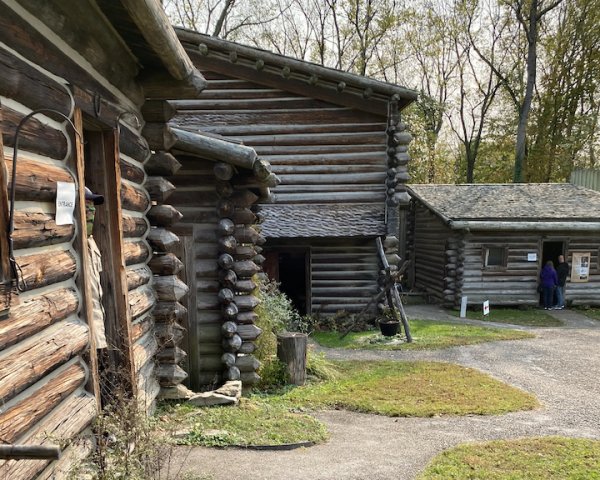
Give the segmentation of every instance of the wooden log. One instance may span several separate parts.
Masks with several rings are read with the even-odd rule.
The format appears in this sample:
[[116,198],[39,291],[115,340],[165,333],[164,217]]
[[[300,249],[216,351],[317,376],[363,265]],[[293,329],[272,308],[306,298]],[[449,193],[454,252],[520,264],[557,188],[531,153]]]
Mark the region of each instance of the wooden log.
[[213,168],[213,172],[216,178],[223,181],[229,181],[233,177],[234,173],[234,168],[230,164],[222,162],[217,162]]
[[52,370],[58,365],[64,363],[84,349],[88,343],[88,327],[77,320],[63,320],[39,332],[34,339],[16,345],[9,350],[3,352],[0,356],[0,402],[4,402],[34,383]]
[[122,218],[123,236],[126,238],[141,237],[145,234],[149,227],[147,221],[142,217],[136,217],[125,215],[124,214]]
[[153,310],[152,315],[156,323],[164,324],[168,324],[181,321],[187,313],[187,309],[181,304],[177,302],[158,302]]
[[132,182],[140,185],[144,183],[145,173],[143,169],[136,165],[120,157],[120,163],[121,177]]
[[233,270],[223,270],[219,272],[219,281],[224,287],[231,288],[235,288],[236,283],[238,282],[238,278],[236,274]]
[[148,264],[153,274],[158,275],[175,275],[179,273],[183,268],[183,263],[172,253],[168,253],[166,254],[160,254],[154,255]]
[[[84,391],[69,397],[63,402],[32,429],[28,433],[28,438],[23,442],[30,446],[54,447],[58,444],[64,444],[75,438],[82,430],[91,424],[97,412],[95,399]],[[42,460],[11,460],[0,463],[0,478],[13,479],[18,480],[36,478],[38,473],[48,464],[49,459]]]
[[20,269],[21,273],[20,280],[24,289],[28,291],[32,290],[63,281],[73,277],[76,271],[76,263],[72,254],[68,251],[58,251],[49,256],[47,253],[41,253],[16,257],[16,262]]
[[257,313],[253,311],[244,311],[237,314],[236,321],[239,324],[251,324],[255,323],[258,319],[259,318]]
[[155,327],[155,334],[160,347],[163,349],[165,348],[174,347],[180,344],[184,337],[185,330],[182,326],[177,323],[166,324],[162,323],[157,323]]
[[135,342],[152,330],[154,326],[154,320],[152,315],[145,315],[147,316],[140,317],[137,321],[133,322],[131,328],[132,342]]
[[253,372],[241,372],[240,379],[241,380],[243,385],[246,386],[253,385],[259,382],[261,378],[257,373]]
[[176,172],[180,169],[181,163],[170,153],[163,151],[159,151],[154,153],[149,157],[144,166],[147,174],[157,176],[174,176]]
[[248,280],[240,280],[235,283],[235,290],[239,292],[246,293],[250,293],[254,291],[257,287],[256,283],[252,280],[250,279]]
[[151,200],[156,202],[159,204],[163,204],[167,199],[176,189],[174,185],[163,177],[150,176],[146,180],[144,185],[148,192]]
[[188,293],[189,287],[175,275],[170,275],[168,276],[158,276],[154,278],[153,286],[156,292],[159,301],[163,302],[165,301],[178,302],[182,297]]
[[148,286],[143,286],[129,292],[128,297],[128,303],[132,319],[138,318],[139,317],[150,310],[156,303],[156,295],[152,287]]
[[76,362],[54,374],[48,376],[46,380],[39,385],[18,403],[0,413],[0,442],[9,444],[14,442],[38,422],[64,399],[85,382],[86,376],[86,370],[81,362]]
[[163,228],[152,228],[148,234],[147,239],[150,244],[153,248],[159,252],[174,252],[179,245],[180,244],[179,237],[173,233]]
[[218,138],[190,132],[176,128],[172,128],[171,130],[176,139],[174,146],[175,149],[183,151],[188,154],[198,156],[202,158],[217,161],[223,161],[236,166],[251,169],[257,157],[256,152],[252,148],[242,145],[234,143]]
[[176,142],[176,137],[173,133],[171,127],[163,123],[152,123],[148,122],[144,126],[142,133],[148,142],[149,148],[152,150],[159,150],[168,151],[172,149]]
[[163,363],[158,365],[156,369],[156,373],[160,383],[161,387],[172,387],[177,385],[184,381],[188,376],[188,375],[179,365],[170,363]]
[[143,263],[147,260],[150,255],[150,252],[145,242],[141,241],[124,241],[123,244],[123,254],[125,261],[125,265],[131,265],[139,263]]
[[252,342],[243,342],[239,350],[237,351],[240,353],[246,354],[250,354],[257,350],[257,345]]
[[254,244],[258,243],[260,244],[265,242],[260,238],[262,237],[260,234],[255,228],[249,227],[236,227],[234,235],[238,243],[249,243]]
[[182,213],[170,205],[154,205],[149,210],[146,215],[148,219],[153,226],[165,227],[169,227],[183,218]]
[[223,198],[218,201],[217,206],[217,213],[219,217],[227,218],[233,216],[236,209],[233,201]]
[[217,181],[215,185],[215,191],[218,196],[219,197],[223,199],[227,199],[231,197],[234,193],[234,189],[232,185],[228,182]]
[[142,367],[151,359],[152,359],[158,350],[158,344],[153,334],[150,332],[137,341],[133,346],[133,360],[135,371],[139,372]]
[[235,381],[240,379],[241,377],[241,373],[238,367],[236,366],[232,366],[226,369],[226,379],[229,381]]
[[[67,139],[62,131],[58,130],[51,126],[44,123],[34,116],[29,118],[22,127],[19,133],[19,147],[20,151],[33,153],[59,160],[64,160],[68,154],[69,150],[69,145]],[[25,115],[10,108],[3,104],[2,109],[2,116],[0,116],[0,132],[2,132],[2,138],[5,146],[14,147],[14,136],[18,125]],[[42,142],[38,141],[41,137],[45,140]]]
[[63,288],[54,291],[48,292],[21,302],[11,308],[8,318],[0,322],[0,351],[35,334],[50,325],[62,320],[75,313],[79,306],[79,301],[76,293],[73,289]]
[[219,251],[231,254],[235,253],[237,246],[237,242],[234,236],[229,235],[229,236],[220,237],[218,240],[218,245]]
[[218,297],[217,295],[218,301],[222,304],[228,304],[234,301],[234,294],[231,289],[227,288],[222,288],[218,293]]
[[262,266],[266,259],[265,257],[259,254],[252,258],[252,261],[259,266]]
[[221,327],[221,332],[224,338],[229,338],[233,337],[233,335],[237,333],[237,326],[235,322],[229,321],[225,321]]
[[251,324],[239,324],[237,328],[238,333],[240,337],[241,337],[243,341],[249,341],[254,340],[261,335],[262,331],[258,326]]
[[308,339],[306,334],[291,332],[277,334],[277,356],[287,367],[291,383],[295,385],[304,385],[306,378],[306,356]]
[[260,363],[254,356],[250,355],[238,355],[235,364],[235,366],[239,368],[240,372],[252,372],[257,371],[260,367]]
[[125,209],[140,212],[145,212],[150,205],[150,202],[147,193],[142,189],[126,183],[122,183],[120,196],[121,198],[122,208]]
[[177,109],[167,101],[163,100],[146,100],[141,110],[145,121],[149,122],[166,123],[177,114]]
[[234,222],[228,218],[221,218],[218,223],[217,228],[217,234],[223,236],[228,236],[233,234],[236,230]]
[[146,139],[137,131],[130,128],[121,122],[119,132],[119,151],[123,154],[141,163],[145,162],[148,158],[150,154],[150,150]]
[[242,340],[240,336],[238,334],[234,334],[232,337],[223,339],[222,343],[223,349],[227,352],[234,352],[238,351],[242,344]]
[[260,300],[256,297],[251,295],[238,295],[234,297],[234,301],[240,311],[245,311],[252,310],[260,304]]
[[148,283],[152,277],[152,273],[148,267],[144,266],[133,269],[126,269],[127,281],[127,286],[129,291],[139,287]]
[[234,260],[232,256],[229,254],[225,253],[220,255],[216,263],[220,266],[219,267],[226,270],[226,269],[230,269],[232,268],[234,264]]
[[86,459],[90,457],[95,447],[92,435],[84,432],[70,442],[69,446],[61,453],[60,459],[52,463],[41,473],[36,478],[36,480],[57,480],[61,474],[72,471],[74,465],[81,465]]
[[250,278],[261,270],[255,263],[249,260],[242,261],[236,262],[235,261],[233,269],[238,277],[243,278]]
[[256,202],[260,198],[256,194],[251,191],[247,189],[244,189],[235,191],[233,195],[231,196],[231,200],[236,207],[241,208],[248,208]]
[[236,317],[239,312],[239,310],[236,304],[235,303],[231,303],[226,305],[223,307],[223,315],[226,320],[235,320]]
[[235,208],[231,217],[235,224],[241,224],[250,225],[256,223],[258,217],[248,208]]
[[167,348],[159,351],[156,355],[156,359],[161,363],[172,363],[179,364],[187,357],[187,353],[182,349],[178,347],[171,348]]
[[258,180],[263,182],[267,180],[272,174],[272,170],[271,166],[267,160],[261,159],[257,159],[254,163],[252,167],[253,173]]
[[[58,111],[69,118],[73,108],[73,100],[65,86],[23,60],[4,49],[0,49],[0,78],[5,79],[0,86],[0,95],[14,99],[27,107],[32,111],[43,108],[50,108]],[[64,118],[47,112],[48,116],[62,122]]]
[[14,218],[14,231],[12,236],[14,249],[28,248],[56,244],[70,241],[74,234],[74,225],[63,225],[57,226],[55,222],[54,216],[43,213],[15,211]]
[[221,361],[225,367],[230,367],[235,365],[236,361],[236,355],[232,353],[224,353],[221,357]]
[[[56,182],[61,182],[74,183],[74,179],[67,170],[59,166],[42,163],[30,159],[22,152],[18,157],[18,163],[16,180],[15,185],[15,199],[18,200],[40,201],[51,202],[55,200],[56,196]],[[12,174],[12,158],[4,157],[8,173],[8,179]],[[10,194],[10,183],[9,185],[9,196]]]

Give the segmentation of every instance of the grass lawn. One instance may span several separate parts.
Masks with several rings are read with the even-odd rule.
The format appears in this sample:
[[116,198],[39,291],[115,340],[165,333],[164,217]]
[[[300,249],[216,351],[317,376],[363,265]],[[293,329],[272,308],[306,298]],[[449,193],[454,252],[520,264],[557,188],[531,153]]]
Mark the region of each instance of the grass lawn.
[[413,340],[412,344],[400,341],[400,337],[384,337],[378,331],[352,332],[341,340],[339,332],[316,332],[312,334],[315,341],[324,346],[332,348],[392,350],[407,350],[436,349],[494,341],[532,338],[536,337],[528,332],[488,327],[456,324],[425,320],[410,320],[409,324]]
[[301,387],[288,387],[271,394],[260,393],[243,400],[239,407],[198,408],[184,404],[166,404],[161,407],[160,420],[164,432],[177,432],[175,441],[182,444],[210,446],[279,445],[303,442],[321,443],[327,440],[328,434],[325,426],[307,414],[299,412],[338,408],[390,416],[413,416],[428,417],[440,415],[461,415],[474,414],[489,415],[537,408],[539,404],[534,396],[496,380],[476,370],[440,362],[368,362],[332,362],[339,374],[336,380],[313,382]]
[[535,479],[554,480],[589,480],[600,479],[600,441],[553,437],[496,441],[480,444],[466,444],[444,452],[434,459],[421,475],[418,480],[456,480],[475,479],[498,480],[531,480]]
[[223,407],[199,408],[188,404],[174,405],[163,405],[161,416],[163,429],[176,434],[176,443],[190,445],[213,446],[248,446],[281,445],[306,442],[321,443],[327,440],[329,436],[326,426],[307,414],[293,413],[288,407],[280,403],[258,398],[249,399],[243,398],[238,407]]
[[[477,311],[467,310],[467,318],[470,319],[524,326],[549,327],[561,326],[563,323],[542,310],[532,308],[524,309],[505,308],[498,307],[490,309],[490,314],[484,317],[482,311]],[[449,314],[459,317],[459,311],[453,310],[448,310]]]

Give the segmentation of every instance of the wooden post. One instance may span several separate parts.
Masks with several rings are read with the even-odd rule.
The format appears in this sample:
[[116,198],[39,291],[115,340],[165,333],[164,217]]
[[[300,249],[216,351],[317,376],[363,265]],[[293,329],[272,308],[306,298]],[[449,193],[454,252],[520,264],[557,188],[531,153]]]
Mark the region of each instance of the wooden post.
[[285,332],[277,335],[277,355],[280,360],[287,365],[288,370],[290,377],[290,382],[295,385],[304,385],[306,378],[306,366],[307,344],[308,338],[306,334],[291,332]]

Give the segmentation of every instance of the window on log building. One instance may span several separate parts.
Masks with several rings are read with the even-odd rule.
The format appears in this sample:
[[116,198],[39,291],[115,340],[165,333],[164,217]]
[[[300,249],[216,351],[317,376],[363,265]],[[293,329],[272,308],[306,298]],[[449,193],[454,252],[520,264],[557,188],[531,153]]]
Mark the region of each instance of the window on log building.
[[507,265],[507,247],[492,246],[484,247],[484,268],[505,268]]

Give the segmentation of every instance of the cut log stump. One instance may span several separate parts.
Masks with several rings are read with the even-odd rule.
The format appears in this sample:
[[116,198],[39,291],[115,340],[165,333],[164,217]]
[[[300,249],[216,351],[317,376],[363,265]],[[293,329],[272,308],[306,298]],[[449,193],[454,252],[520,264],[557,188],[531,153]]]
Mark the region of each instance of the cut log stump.
[[290,378],[290,382],[295,385],[305,385],[306,377],[307,334],[292,332],[286,332],[277,335],[277,356],[287,367]]

